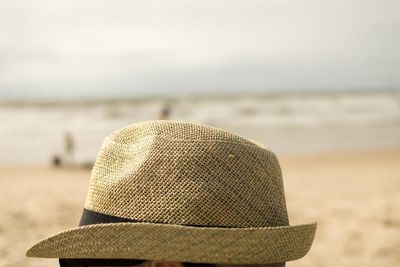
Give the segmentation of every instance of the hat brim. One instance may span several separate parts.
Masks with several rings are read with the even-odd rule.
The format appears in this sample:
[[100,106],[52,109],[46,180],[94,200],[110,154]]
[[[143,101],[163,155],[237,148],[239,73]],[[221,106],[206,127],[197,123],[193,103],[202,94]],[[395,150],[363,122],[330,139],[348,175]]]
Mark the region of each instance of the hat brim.
[[26,256],[31,257],[54,258],[122,258],[159,260],[184,262],[242,264],[256,264],[282,262],[298,259],[307,254],[311,247],[316,231],[317,223],[288,226],[257,228],[235,228],[203,227],[163,224],[130,222],[118,223],[96,224],[77,227],[60,232],[42,240],[35,244],[26,252]]

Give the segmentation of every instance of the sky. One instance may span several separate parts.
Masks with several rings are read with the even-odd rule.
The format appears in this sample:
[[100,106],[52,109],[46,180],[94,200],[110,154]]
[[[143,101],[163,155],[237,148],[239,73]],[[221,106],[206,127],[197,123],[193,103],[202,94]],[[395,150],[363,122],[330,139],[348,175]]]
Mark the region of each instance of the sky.
[[89,98],[107,97],[190,94],[279,91],[284,90],[400,89],[400,0],[300,0],[296,1],[280,0],[205,0],[191,1],[175,0],[163,1],[159,0],[113,1],[93,0],[39,1],[2,0],[0,4],[0,100],[15,99]]

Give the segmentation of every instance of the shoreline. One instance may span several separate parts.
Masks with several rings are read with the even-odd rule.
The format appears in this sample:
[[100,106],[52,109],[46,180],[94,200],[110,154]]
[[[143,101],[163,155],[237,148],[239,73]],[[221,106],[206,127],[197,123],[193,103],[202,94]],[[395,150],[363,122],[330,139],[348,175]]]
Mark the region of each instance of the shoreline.
[[[367,148],[347,149],[327,150],[312,151],[304,152],[306,151],[283,152],[275,152],[273,149],[269,148],[275,153],[279,160],[287,161],[300,160],[302,159],[307,160],[318,160],[322,158],[331,157],[338,157],[338,159],[342,158],[351,159],[354,157],[368,158],[378,156],[378,155],[385,156],[396,157],[397,154],[400,154],[400,147],[396,147],[394,148]],[[85,166],[62,167],[58,168],[54,167],[47,163],[39,162],[36,163],[32,162],[19,162],[1,163],[0,161],[0,170],[4,168],[13,168],[17,169],[21,167],[36,169],[52,169],[57,170],[80,171],[90,170],[92,169]]]

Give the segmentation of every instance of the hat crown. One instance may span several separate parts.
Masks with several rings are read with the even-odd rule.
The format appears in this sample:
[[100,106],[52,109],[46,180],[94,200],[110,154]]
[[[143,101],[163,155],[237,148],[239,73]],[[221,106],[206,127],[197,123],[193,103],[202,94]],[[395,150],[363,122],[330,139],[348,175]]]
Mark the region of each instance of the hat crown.
[[186,225],[231,227],[267,227],[289,225],[280,166],[274,153],[262,145],[228,131],[205,125],[187,122],[166,120],[154,120],[133,124],[112,133],[105,138],[91,174],[89,190],[85,204],[86,209],[110,215],[144,222]]

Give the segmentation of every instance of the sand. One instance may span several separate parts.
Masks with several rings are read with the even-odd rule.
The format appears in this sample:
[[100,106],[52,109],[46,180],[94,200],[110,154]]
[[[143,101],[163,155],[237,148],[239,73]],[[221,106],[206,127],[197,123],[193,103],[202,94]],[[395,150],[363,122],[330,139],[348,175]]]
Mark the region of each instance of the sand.
[[[342,152],[302,155],[278,155],[282,168],[290,221],[291,225],[319,221],[315,242],[310,252],[302,259],[288,263],[287,266],[349,266],[383,266],[388,267],[400,265],[400,150]],[[48,259],[26,258],[24,254],[27,248],[38,240],[59,231],[76,226],[80,218],[89,182],[90,170],[55,169],[45,166],[2,165],[0,169],[0,186],[1,190],[0,201],[1,212],[0,227],[0,266],[7,267],[32,266],[59,266],[56,259]]]

